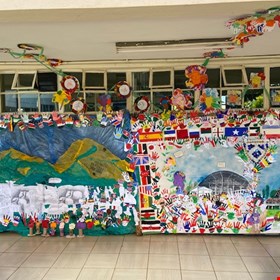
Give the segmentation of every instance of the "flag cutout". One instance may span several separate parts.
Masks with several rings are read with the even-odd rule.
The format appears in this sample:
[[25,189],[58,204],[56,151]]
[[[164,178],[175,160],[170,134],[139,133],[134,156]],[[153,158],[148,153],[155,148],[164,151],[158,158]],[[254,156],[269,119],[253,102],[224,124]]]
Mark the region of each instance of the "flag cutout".
[[149,156],[147,155],[148,156],[142,155],[138,155],[134,157],[135,161],[135,164],[138,165],[148,165],[149,163]]
[[145,194],[151,196],[152,196],[152,187],[151,185],[141,186],[143,185],[139,186],[139,192],[143,194]]
[[225,127],[225,136],[228,137],[240,137],[247,133],[248,132],[248,128],[246,127]]
[[217,138],[225,136],[224,135],[224,128],[222,127],[213,127],[212,132],[212,136]]
[[249,127],[248,131],[248,135],[251,136],[258,136],[260,133],[260,127]]
[[161,231],[160,221],[157,219],[155,211],[153,208],[149,208],[145,209],[142,209],[140,214],[141,216],[141,227],[143,234],[149,234],[156,233],[160,233]]
[[141,185],[147,185],[151,184],[151,180],[150,171],[149,165],[143,165],[139,166],[136,166],[135,169],[135,173],[137,180],[138,184]]
[[177,139],[187,139],[189,137],[188,134],[188,130],[186,129],[179,129],[176,131]]
[[134,145],[133,149],[135,153],[140,154],[146,154],[144,155],[148,154],[147,144],[134,144]]
[[189,133],[189,138],[193,139],[194,138],[199,138],[200,136],[200,131],[198,130],[190,130]]
[[163,139],[163,134],[160,130],[160,132],[151,132],[143,133],[139,133],[139,141],[142,142],[149,142],[161,140]]
[[263,134],[267,137],[265,138],[271,139],[280,138],[280,126],[263,126],[262,129]]
[[165,130],[163,133],[164,140],[171,140],[176,139],[176,131],[174,130]]
[[151,207],[153,202],[153,197],[151,196],[146,194],[140,193],[140,197],[141,207],[142,209]]

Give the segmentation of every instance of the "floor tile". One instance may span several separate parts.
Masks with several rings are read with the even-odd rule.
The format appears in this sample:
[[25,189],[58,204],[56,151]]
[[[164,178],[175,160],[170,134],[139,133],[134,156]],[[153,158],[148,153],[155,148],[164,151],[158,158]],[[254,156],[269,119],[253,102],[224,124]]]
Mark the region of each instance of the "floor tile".
[[5,280],[9,278],[18,268],[10,268],[4,267],[6,268],[1,267],[3,268],[0,267],[0,278],[1,280]]
[[32,280],[38,280],[43,279],[44,275],[47,273],[48,269],[49,268],[34,268],[36,267],[28,268],[24,268],[20,267],[9,279],[10,280],[21,280],[25,279]]
[[120,253],[147,253],[149,252],[150,242],[132,243],[134,242],[123,242]]
[[177,238],[176,234],[170,234],[168,235],[164,234],[160,234],[158,235],[151,235],[151,237],[150,241],[153,242],[177,242]]
[[278,273],[251,273],[251,276],[253,280],[276,280],[278,276],[279,278],[280,276],[280,274]]
[[109,269],[103,268],[84,268],[81,272],[78,278],[78,280],[111,280],[114,270],[113,268]]
[[280,269],[271,257],[242,257],[243,260],[249,272],[280,272]]
[[148,262],[148,254],[120,254],[118,258],[116,268],[147,268]]
[[80,272],[80,269],[61,268],[60,268],[53,268],[49,270],[43,279],[46,280],[76,280]]
[[43,242],[35,251],[35,253],[60,253],[65,249],[68,244],[68,242]]
[[99,236],[97,242],[123,242],[124,238],[124,236],[118,235],[111,235],[109,236]]
[[38,241],[29,239],[28,241],[24,241],[20,240],[16,242],[9,248],[5,251],[8,252],[12,253],[15,252],[31,252],[35,251],[36,247],[37,249],[41,243],[41,241]]
[[0,232],[0,237],[1,241],[5,240],[9,240],[16,241],[21,239],[24,238],[17,233],[11,232]]
[[4,240],[6,239],[2,240],[0,235],[0,241],[1,239],[0,246],[0,252],[4,252],[12,246],[16,241],[17,240],[7,240],[9,239]]
[[0,255],[0,267],[18,267],[31,255],[28,253],[2,253],[2,255]]
[[147,269],[115,269],[114,273],[113,274],[112,280],[132,280],[130,279],[137,280],[146,280]]
[[215,280],[217,279],[214,272],[208,271],[196,271],[182,270],[182,280]]
[[238,252],[237,251],[232,243],[226,243],[228,242],[222,243],[212,243],[207,242],[206,245],[210,256],[238,256]]
[[178,280],[182,279],[181,276],[181,271],[179,270],[171,270],[152,269],[148,269],[148,273],[147,280]]
[[53,266],[53,267],[60,268],[82,268],[84,265],[89,255],[87,254],[75,253],[62,253],[56,261]]
[[188,234],[181,234],[183,235],[178,235],[177,238],[178,244],[185,243],[185,242],[190,243],[204,243],[204,239],[202,235]]
[[96,236],[85,236],[82,238],[76,238],[70,239],[70,243],[73,243],[78,242],[76,243],[83,242],[91,242],[95,243],[98,239],[100,237]]
[[250,246],[247,242],[247,244],[237,243],[239,244],[235,244],[235,246],[240,256],[245,256],[243,257],[250,256],[269,256],[268,252],[265,249],[260,243],[251,243]]
[[139,236],[132,234],[134,235],[125,235],[124,237],[124,241],[127,242],[149,242],[151,238],[151,236],[150,235],[146,235],[145,237],[145,235]]
[[213,266],[212,268],[211,262],[209,256],[190,255],[180,255],[181,269],[185,270],[206,271],[213,271]]
[[204,235],[203,237],[205,242],[208,243],[232,243],[231,237],[230,236],[222,235]]
[[167,255],[153,254],[149,254],[148,268],[151,269],[180,269],[179,256],[177,255]]
[[280,243],[278,244],[263,244],[263,246],[270,255],[270,256],[275,257],[280,257]]
[[119,253],[121,249],[122,243],[123,242],[117,243],[119,242],[97,242],[94,246],[92,250],[92,253]]
[[263,244],[278,244],[279,246],[280,242],[280,236],[260,236],[262,237],[258,237],[258,240]]
[[93,267],[98,268],[114,268],[116,264],[118,256],[118,254],[90,254],[86,262],[84,267],[89,268]]
[[211,260],[215,271],[219,271],[224,272],[224,271],[229,272],[235,272],[233,271],[240,272],[247,272],[247,270],[241,258],[240,257],[230,256],[211,256]]
[[216,272],[217,279],[220,280],[235,280],[239,279],[246,280],[253,280],[248,272]]
[[150,253],[155,254],[178,254],[178,247],[177,242],[152,242],[150,245]]
[[244,236],[240,235],[242,236],[234,235],[236,236],[231,236],[231,239],[234,244],[245,244],[243,243],[250,245],[252,243],[260,243],[258,239],[256,238],[258,237],[250,236]]
[[71,242],[67,244],[67,245],[63,251],[65,253],[90,253],[94,245],[94,242]]
[[20,266],[23,267],[50,267],[54,264],[57,259],[59,255],[60,254],[49,254],[33,253],[33,254],[29,256],[27,260]]
[[203,243],[199,242],[194,243],[188,242],[184,242],[186,243],[180,243],[178,244],[179,250],[179,254],[196,255],[208,255],[208,251],[206,246],[204,242]]

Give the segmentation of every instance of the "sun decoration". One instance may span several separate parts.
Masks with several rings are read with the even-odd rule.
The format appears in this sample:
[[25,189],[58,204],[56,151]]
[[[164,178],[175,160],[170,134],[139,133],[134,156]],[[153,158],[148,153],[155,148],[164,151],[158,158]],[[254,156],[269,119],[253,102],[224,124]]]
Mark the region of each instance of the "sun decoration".
[[186,87],[191,89],[198,90],[202,90],[205,86],[205,85],[208,81],[208,75],[206,74],[207,68],[203,66],[199,65],[189,65],[185,70],[185,75],[188,80],[186,82]]
[[145,112],[149,109],[150,105],[150,102],[147,96],[141,96],[137,98],[136,99],[134,103],[134,107],[136,112],[140,112],[141,113]]
[[130,96],[131,92],[131,88],[127,82],[125,81],[121,81],[116,84],[114,89],[118,96],[119,97],[124,98],[128,98]]

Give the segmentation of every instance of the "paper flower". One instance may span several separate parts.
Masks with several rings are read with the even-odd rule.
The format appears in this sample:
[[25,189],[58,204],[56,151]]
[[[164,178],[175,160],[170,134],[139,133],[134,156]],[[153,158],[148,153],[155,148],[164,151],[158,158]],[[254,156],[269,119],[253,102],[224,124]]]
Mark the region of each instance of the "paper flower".
[[192,89],[196,90],[200,90],[204,88],[206,83],[208,82],[208,75],[206,74],[207,68],[203,66],[199,65],[190,65],[192,66],[188,66],[185,70],[185,75],[188,80],[186,82],[186,87]]
[[220,108],[220,100],[217,89],[207,88],[208,89],[204,89],[199,99],[199,110],[205,113],[209,113],[216,109]]

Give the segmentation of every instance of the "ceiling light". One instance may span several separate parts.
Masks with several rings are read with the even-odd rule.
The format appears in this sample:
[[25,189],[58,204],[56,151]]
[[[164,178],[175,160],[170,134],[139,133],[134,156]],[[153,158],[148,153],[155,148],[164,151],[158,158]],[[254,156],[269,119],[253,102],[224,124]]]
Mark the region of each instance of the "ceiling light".
[[167,51],[179,51],[190,50],[219,49],[232,48],[236,46],[229,38],[212,38],[208,39],[196,39],[182,40],[160,41],[153,41],[131,42],[116,42],[116,49],[117,53],[131,53],[144,52]]

